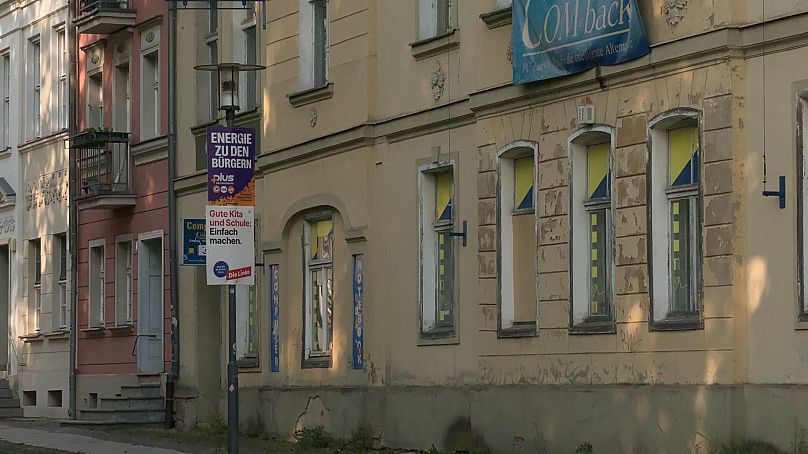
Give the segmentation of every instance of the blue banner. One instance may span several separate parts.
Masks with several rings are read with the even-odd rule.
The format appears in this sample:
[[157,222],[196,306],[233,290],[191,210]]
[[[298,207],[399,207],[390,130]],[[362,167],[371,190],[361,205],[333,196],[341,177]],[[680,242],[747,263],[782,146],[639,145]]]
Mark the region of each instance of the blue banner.
[[279,321],[279,265],[271,265],[269,274],[270,278],[270,300],[271,322],[270,345],[270,354],[271,372],[276,373],[280,372],[280,344]]
[[363,264],[364,258],[363,254],[353,255],[354,259],[354,275],[353,284],[354,306],[353,341],[353,369],[358,370],[364,370],[364,365],[363,355],[364,353],[364,324],[363,317],[364,295],[364,268]]
[[613,65],[639,58],[651,53],[636,0],[513,0],[513,30],[512,34],[513,56],[513,83],[518,84],[549,79],[579,73],[601,65]]
[[206,219],[183,219],[183,242],[182,265],[206,265]]

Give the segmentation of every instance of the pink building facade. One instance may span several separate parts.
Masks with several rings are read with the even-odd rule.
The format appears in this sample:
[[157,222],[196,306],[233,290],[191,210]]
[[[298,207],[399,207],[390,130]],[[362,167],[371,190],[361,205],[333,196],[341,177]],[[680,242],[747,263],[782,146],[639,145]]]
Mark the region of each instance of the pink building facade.
[[[124,421],[160,422],[165,378],[171,367],[171,341],[168,244],[168,98],[164,89],[168,87],[168,3],[162,0],[86,0],[78,3],[74,18],[78,33],[76,111],[77,133],[71,139],[71,155],[76,179],[74,192],[77,206],[77,328],[76,385],[78,418],[88,420],[114,420],[113,412]],[[148,411],[122,416],[119,399],[149,396],[156,404]]]

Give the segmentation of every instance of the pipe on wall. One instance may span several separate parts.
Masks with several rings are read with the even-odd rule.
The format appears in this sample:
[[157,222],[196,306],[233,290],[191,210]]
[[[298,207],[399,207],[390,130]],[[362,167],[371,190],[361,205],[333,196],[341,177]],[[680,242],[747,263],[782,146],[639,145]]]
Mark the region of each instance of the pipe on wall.
[[[78,239],[76,195],[76,166],[72,158],[73,150],[68,147],[69,159],[69,166],[68,170],[69,188],[68,202],[69,206],[69,245],[71,269],[70,276],[71,280],[69,342],[68,413],[71,419],[77,419],[77,303]],[[77,5],[77,0],[68,0],[68,12],[65,27],[66,31],[68,54],[68,94],[68,135],[71,139],[78,131],[78,122],[76,106],[77,76],[78,67],[77,62],[77,52],[78,46],[77,31],[73,24],[73,15],[76,11]]]
[[176,177],[176,154],[177,150],[176,131],[176,60],[177,54],[176,40],[177,36],[176,31],[177,10],[174,2],[169,2],[169,60],[168,109],[169,113],[168,136],[168,165],[169,179],[168,198],[169,220],[169,263],[171,339],[171,371],[167,378],[166,389],[166,426],[171,427],[175,426],[174,409],[175,385],[179,375],[179,356],[180,352],[179,337],[178,265],[177,260],[177,235],[178,227],[176,195],[174,181]]

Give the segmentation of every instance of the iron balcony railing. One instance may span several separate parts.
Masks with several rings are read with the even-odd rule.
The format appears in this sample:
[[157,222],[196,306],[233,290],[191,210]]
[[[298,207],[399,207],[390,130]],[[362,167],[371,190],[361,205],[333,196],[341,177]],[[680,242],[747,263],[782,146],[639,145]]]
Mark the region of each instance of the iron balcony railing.
[[83,15],[103,11],[112,11],[124,9],[129,9],[128,0],[82,0],[80,14]]
[[132,193],[131,180],[131,157],[129,145],[129,133],[102,131],[85,131],[71,139],[72,156],[76,164],[78,191],[77,198],[86,198],[107,195],[123,195]]

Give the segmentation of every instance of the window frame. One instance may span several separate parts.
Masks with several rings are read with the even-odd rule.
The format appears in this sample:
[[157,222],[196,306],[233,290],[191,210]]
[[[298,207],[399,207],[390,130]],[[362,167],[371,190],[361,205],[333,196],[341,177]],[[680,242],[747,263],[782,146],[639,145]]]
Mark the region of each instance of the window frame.
[[[453,244],[454,254],[453,275],[452,322],[451,327],[437,327],[438,293],[437,279],[438,259],[438,234],[455,232],[458,209],[458,179],[457,164],[454,159],[445,161],[419,166],[418,174],[419,212],[418,210],[419,233],[418,251],[419,255],[419,340],[423,342],[448,340],[456,342],[458,334],[457,320],[459,319],[458,308],[459,290],[458,255],[460,248]],[[451,173],[453,186],[452,199],[452,221],[438,222],[435,218],[436,176],[443,173]],[[425,294],[427,289],[427,277],[436,282],[428,302]],[[425,316],[427,309],[434,313],[435,323],[429,327],[426,322],[432,319]],[[433,251],[430,257],[426,256],[427,232]],[[449,236],[450,240],[457,242],[455,236]]]
[[[161,79],[160,75],[161,67],[159,47],[153,47],[141,52],[140,65],[140,126],[139,137],[141,141],[153,139],[161,136],[162,130],[160,85]],[[146,72],[152,69],[151,74]]]
[[7,48],[0,52],[0,84],[2,84],[2,98],[3,105],[0,114],[2,123],[0,123],[0,150],[10,148],[11,145],[10,140],[11,96],[11,50]]
[[[131,87],[131,62],[127,59],[117,62],[113,67],[113,112],[113,130],[120,132],[131,132],[131,100],[132,96]],[[125,83],[123,83],[123,73],[125,73]]]
[[808,123],[808,89],[802,89],[797,94],[797,138],[798,144],[796,156],[797,182],[797,192],[798,196],[797,211],[798,263],[797,272],[798,293],[797,322],[802,324],[808,321],[808,279],[808,247],[804,244],[808,236],[808,197],[808,137],[806,137],[805,128]]
[[[130,326],[133,324],[134,296],[134,242],[132,234],[123,235],[116,238],[115,245],[115,325],[119,327],[126,326]],[[125,257],[121,260],[121,254],[128,252]],[[124,248],[128,248],[126,252]]]
[[[88,71],[86,74],[87,81],[86,96],[86,128],[104,128],[104,99],[103,70]],[[97,123],[93,121],[95,114],[97,117]],[[99,83],[95,84],[97,78]],[[95,99],[94,95],[99,95]],[[97,111],[97,114],[92,112]]]
[[[691,108],[678,108],[660,114],[650,120],[647,126],[647,207],[648,239],[647,258],[649,274],[649,331],[662,331],[699,330],[704,329],[704,282],[703,278],[704,256],[702,237],[703,219],[704,159],[699,159],[699,181],[684,188],[671,187],[668,182],[670,161],[669,131],[688,126],[697,127],[700,158],[703,156],[704,133],[702,112]],[[694,287],[692,291],[696,312],[672,313],[671,309],[670,234],[670,209],[671,201],[683,198],[691,199],[691,209],[696,208],[695,216],[691,216],[691,249],[693,267],[691,277]],[[658,294],[664,290],[666,314],[664,318],[657,318],[660,297]],[[663,233],[664,251],[661,255],[657,235]],[[660,215],[655,205],[664,200],[665,208]],[[664,273],[658,273],[656,269],[662,265],[661,256],[665,259]],[[656,165],[659,159],[664,159],[662,167]],[[664,183],[661,188],[657,181],[661,178]],[[666,279],[660,278],[664,274]],[[664,214],[664,225],[662,220]]]
[[33,256],[33,262],[31,266],[31,270],[33,274],[33,278],[31,287],[33,299],[33,323],[31,324],[34,332],[41,332],[42,328],[41,318],[42,306],[42,242],[41,238],[34,238],[29,241],[29,251]]
[[63,23],[54,27],[54,31],[56,44],[55,48],[57,67],[56,75],[57,91],[56,101],[57,105],[57,115],[55,131],[67,130],[68,120],[68,86],[67,73],[68,59],[67,42],[66,25]]
[[[303,218],[303,234],[301,240],[303,259],[302,265],[303,277],[303,302],[302,306],[303,316],[303,326],[302,335],[303,339],[302,365],[303,369],[312,368],[331,368],[333,364],[334,346],[334,317],[336,293],[337,288],[335,279],[336,225],[336,213],[330,210],[307,214]],[[328,331],[327,338],[329,349],[315,352],[311,351],[311,343],[310,320],[312,309],[312,286],[311,275],[312,271],[326,271],[330,269],[332,278],[331,303],[332,310],[329,321],[325,323]],[[312,225],[328,220],[332,221],[332,236],[331,259],[314,261],[310,260],[311,234]],[[327,310],[329,301],[323,306]]]
[[[105,276],[106,260],[106,246],[105,239],[90,241],[88,247],[88,267],[89,271],[88,294],[88,328],[105,328],[106,324],[105,308],[106,302],[106,280]],[[100,250],[100,257],[97,257],[98,250]],[[96,285],[91,285],[94,280]]]
[[[299,46],[299,82],[298,87],[299,91],[315,90],[329,85],[330,37],[331,16],[329,10],[330,0],[298,0],[300,9],[299,20],[300,35]],[[322,3],[322,7],[325,8],[322,41],[322,55],[318,55],[317,16],[317,7],[316,3]],[[322,77],[320,81],[317,76]]]
[[[616,205],[613,192],[616,185],[615,159],[616,141],[615,128],[603,123],[578,128],[568,137],[569,189],[570,205],[569,214],[569,268],[570,292],[569,334],[611,334],[616,332],[616,307],[617,295],[615,282],[616,268],[615,260],[616,236],[615,222],[616,216]],[[589,238],[591,231],[590,217],[593,213],[606,209],[606,237],[608,242],[605,246],[607,274],[609,306],[607,315],[590,315],[590,290],[589,285],[579,287],[575,286],[576,275],[585,275],[588,282],[591,275],[588,270],[591,265],[591,246],[581,250],[575,238]],[[608,167],[610,191],[608,198],[590,199],[584,190],[588,184],[588,159],[589,147],[608,143],[609,148]],[[578,217],[584,217],[583,225],[589,226],[582,235],[578,228]],[[587,257],[587,265],[581,268],[582,256]],[[575,171],[580,164],[584,167],[584,171]],[[582,306],[586,309],[581,312],[577,311]],[[585,295],[586,301],[580,302]],[[584,319],[579,317],[585,312]],[[583,191],[583,198],[578,196]]]
[[67,254],[68,250],[67,237],[67,232],[54,235],[56,243],[58,241],[58,252],[59,256],[58,267],[58,273],[54,273],[57,277],[58,299],[58,315],[54,324],[54,330],[63,330],[68,328],[68,314],[67,307],[68,303],[67,284],[67,267],[68,261]]
[[[497,261],[497,334],[499,338],[520,337],[530,337],[538,335],[539,307],[539,284],[538,273],[539,253],[538,228],[539,222],[536,208],[538,204],[538,187],[539,148],[537,143],[529,141],[516,141],[497,151],[497,217],[496,221]],[[532,322],[519,322],[514,320],[509,326],[505,326],[504,316],[507,293],[510,297],[510,313],[515,313],[516,304],[513,277],[506,281],[509,273],[505,272],[504,258],[509,250],[512,260],[514,251],[512,218],[516,216],[533,216],[533,234],[536,238],[536,249],[533,255],[535,272],[534,279],[535,300],[534,305],[535,316]],[[533,181],[532,208],[522,209],[515,208],[515,176],[505,178],[505,174],[512,174],[516,171],[515,161],[528,158],[533,159]],[[506,240],[510,238],[510,249],[506,250]],[[506,286],[510,282],[510,291]]]
[[42,107],[41,103],[42,99],[42,78],[41,67],[42,49],[40,35],[36,35],[29,38],[29,44],[31,68],[31,100],[30,104],[31,110],[31,115],[30,119],[31,123],[30,139],[35,140],[42,137]]
[[[457,7],[455,3],[459,0],[421,0],[417,3],[418,13],[418,41],[423,41],[441,37],[453,33],[456,29]],[[442,14],[445,22],[445,29],[441,30]]]

